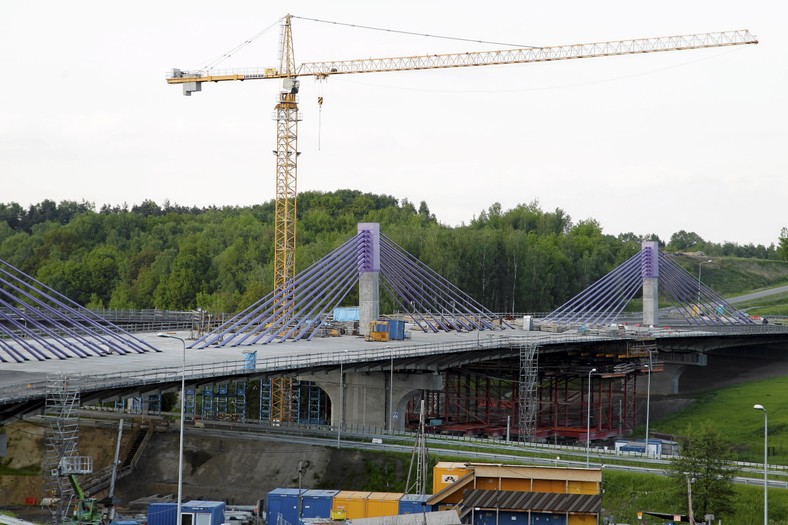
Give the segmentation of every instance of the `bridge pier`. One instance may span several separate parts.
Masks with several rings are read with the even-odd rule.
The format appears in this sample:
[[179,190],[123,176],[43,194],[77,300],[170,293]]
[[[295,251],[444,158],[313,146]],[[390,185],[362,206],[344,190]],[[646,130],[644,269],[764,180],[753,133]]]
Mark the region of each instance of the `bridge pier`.
[[378,223],[358,223],[358,233],[368,232],[369,235],[359,250],[359,333],[364,336],[368,335],[370,324],[378,319],[380,315],[380,307],[379,302],[380,298],[379,285],[380,261],[380,228]]
[[659,262],[658,258],[659,254],[659,247],[657,241],[643,241],[642,245],[641,272],[643,280],[642,285],[643,311],[643,324],[646,326],[655,326],[659,324]]
[[[395,371],[392,386],[390,370],[370,372],[343,371],[344,379],[340,381],[340,371],[336,369],[314,375],[301,375],[298,379],[316,382],[326,393],[331,401],[331,425],[338,425],[340,415],[340,404],[345,403],[342,411],[345,426],[363,426],[389,429],[389,421],[392,421],[394,430],[403,430],[405,425],[404,416],[408,401],[417,392],[424,390],[439,390],[443,388],[444,378],[443,374],[425,373],[404,373]],[[389,412],[391,391],[393,391],[393,412],[399,417],[393,417]],[[344,396],[340,392],[340,383],[344,385]]]

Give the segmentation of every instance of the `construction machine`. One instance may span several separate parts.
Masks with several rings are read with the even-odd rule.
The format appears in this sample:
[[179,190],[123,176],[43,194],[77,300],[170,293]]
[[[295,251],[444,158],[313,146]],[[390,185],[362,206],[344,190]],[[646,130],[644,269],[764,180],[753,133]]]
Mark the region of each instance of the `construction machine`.
[[100,525],[102,522],[102,516],[97,505],[97,499],[92,497],[87,497],[78,482],[76,474],[69,474],[68,479],[74,491],[76,499],[76,503],[73,514],[70,519],[65,522],[70,525]]

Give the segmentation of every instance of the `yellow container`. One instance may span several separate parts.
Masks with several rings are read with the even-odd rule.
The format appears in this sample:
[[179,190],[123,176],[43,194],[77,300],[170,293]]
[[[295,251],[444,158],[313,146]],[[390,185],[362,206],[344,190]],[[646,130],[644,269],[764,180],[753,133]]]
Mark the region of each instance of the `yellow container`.
[[597,525],[597,519],[596,515],[584,515],[574,514],[569,516],[568,525]]
[[372,493],[370,492],[346,491],[341,491],[333,497],[332,514],[344,511],[346,518],[350,520],[367,517],[366,512],[367,497]]
[[566,481],[562,480],[555,480],[533,479],[533,492],[556,493],[566,493]]
[[586,494],[595,495],[599,494],[599,484],[595,482],[573,481],[568,481],[568,488],[567,492],[571,494]]
[[403,495],[402,493],[391,493],[373,492],[367,497],[366,517],[370,518],[374,517],[395,516],[399,514],[399,501]]
[[440,462],[436,464],[433,470],[433,494],[437,494],[441,490],[453,483],[465,475],[470,471],[470,468],[465,466],[466,465],[462,463]]
[[533,481],[529,478],[505,478],[501,480],[501,490],[508,491],[528,492],[532,490],[532,485]]

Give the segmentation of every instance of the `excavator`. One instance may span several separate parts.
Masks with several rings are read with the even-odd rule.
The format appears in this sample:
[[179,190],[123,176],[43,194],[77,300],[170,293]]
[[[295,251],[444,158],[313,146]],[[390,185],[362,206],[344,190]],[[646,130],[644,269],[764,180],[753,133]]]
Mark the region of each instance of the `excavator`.
[[68,478],[77,500],[73,515],[63,523],[70,525],[99,525],[103,522],[102,515],[98,508],[96,498],[87,497],[78,482],[76,474],[70,474]]

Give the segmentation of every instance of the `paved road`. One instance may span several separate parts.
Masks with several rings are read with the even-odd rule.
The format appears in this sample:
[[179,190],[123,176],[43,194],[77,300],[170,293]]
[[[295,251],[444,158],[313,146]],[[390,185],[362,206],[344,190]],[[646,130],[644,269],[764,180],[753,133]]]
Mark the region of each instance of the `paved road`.
[[745,302],[761,298],[784,293],[788,293],[788,285],[770,289],[743,295],[727,299],[728,303],[735,304]]

